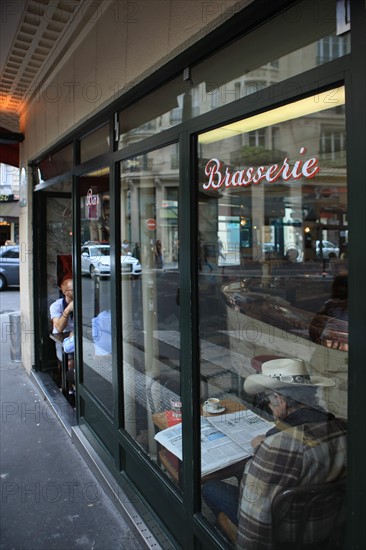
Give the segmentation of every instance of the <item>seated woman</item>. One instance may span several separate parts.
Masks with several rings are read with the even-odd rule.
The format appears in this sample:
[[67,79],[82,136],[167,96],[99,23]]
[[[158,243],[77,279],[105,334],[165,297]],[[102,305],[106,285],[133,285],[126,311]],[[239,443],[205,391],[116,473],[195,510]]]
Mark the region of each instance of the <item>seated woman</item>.
[[203,498],[216,515],[223,510],[238,527],[237,547],[247,550],[268,549],[272,548],[272,530],[271,507],[275,495],[286,488],[334,481],[346,476],[346,423],[319,407],[316,396],[317,388],[334,385],[333,381],[326,378],[309,376],[303,361],[297,359],[281,358],[262,363],[262,373],[248,376],[244,383],[244,389],[250,396],[265,391],[274,417],[278,420],[277,424],[265,434],[257,437],[252,441],[253,455],[246,465],[240,488],[230,486],[225,482],[217,480],[206,482],[202,487]]

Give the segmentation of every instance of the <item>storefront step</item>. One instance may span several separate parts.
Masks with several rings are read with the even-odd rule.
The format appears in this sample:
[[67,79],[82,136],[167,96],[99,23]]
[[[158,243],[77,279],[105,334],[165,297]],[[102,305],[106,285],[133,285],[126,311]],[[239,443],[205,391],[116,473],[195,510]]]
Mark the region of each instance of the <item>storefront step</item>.
[[72,440],[83,458],[107,495],[112,501],[121,515],[128,525],[135,536],[141,544],[141,548],[145,548],[149,550],[173,550],[177,548],[167,537],[166,534],[127,482],[121,478],[119,484],[89,441],[79,426],[72,427]]
[[77,424],[76,412],[64,396],[50,375],[46,373],[31,371],[31,378],[47,400],[61,423],[71,437],[71,427]]

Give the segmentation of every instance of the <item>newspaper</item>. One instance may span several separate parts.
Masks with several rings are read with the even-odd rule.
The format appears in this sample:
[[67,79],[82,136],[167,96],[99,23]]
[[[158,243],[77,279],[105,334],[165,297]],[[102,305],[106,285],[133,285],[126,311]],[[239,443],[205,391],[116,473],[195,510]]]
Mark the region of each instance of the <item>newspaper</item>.
[[[250,410],[244,410],[213,417],[201,417],[201,474],[204,475],[213,472],[251,456],[253,451],[250,441],[258,435],[264,434],[275,424],[265,420]],[[162,445],[182,461],[182,423],[160,431],[155,435],[155,439]]]

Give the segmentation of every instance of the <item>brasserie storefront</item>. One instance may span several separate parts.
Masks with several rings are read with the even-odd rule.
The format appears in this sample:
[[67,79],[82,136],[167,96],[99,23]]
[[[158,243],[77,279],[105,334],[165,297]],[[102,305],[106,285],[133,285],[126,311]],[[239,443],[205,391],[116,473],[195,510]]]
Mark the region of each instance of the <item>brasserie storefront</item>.
[[[309,374],[333,381],[319,391],[319,402],[329,412],[348,421],[347,532],[344,548],[361,548],[365,539],[361,506],[364,483],[363,391],[365,379],[365,198],[365,6],[351,1],[351,15],[339,16],[339,2],[281,2],[276,10],[270,3],[251,2],[173,59],[79,124],[59,142],[31,158],[34,274],[35,373],[57,383],[58,368],[50,332],[49,305],[59,297],[59,283],[66,270],[73,273],[74,304],[77,436],[85,438],[118,483],[127,484],[163,530],[171,546],[186,548],[229,548],[233,543],[201,496],[201,483],[209,477],[227,478],[234,486],[240,476],[235,466],[242,458],[239,442],[221,445],[217,420],[231,414],[241,419],[250,408],[272,421],[259,402],[243,390],[246,377],[261,371],[262,362],[283,357],[302,360]],[[313,320],[329,300],[337,300],[336,312],[316,325]],[[336,281],[348,282],[349,293],[336,294]],[[206,401],[211,398],[220,400],[214,413]]]

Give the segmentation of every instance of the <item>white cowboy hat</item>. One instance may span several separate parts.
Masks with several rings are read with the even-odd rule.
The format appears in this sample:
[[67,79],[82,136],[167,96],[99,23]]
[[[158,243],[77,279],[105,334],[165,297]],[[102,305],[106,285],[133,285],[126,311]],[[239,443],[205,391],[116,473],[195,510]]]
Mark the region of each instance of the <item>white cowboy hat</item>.
[[330,387],[336,385],[332,379],[318,376],[310,376],[307,371],[304,361],[300,359],[290,358],[280,358],[264,362],[261,367],[263,374],[254,374],[247,377],[244,382],[244,389],[246,393],[252,395],[263,392],[266,389],[274,389],[282,387],[298,387],[302,386],[323,387]]

